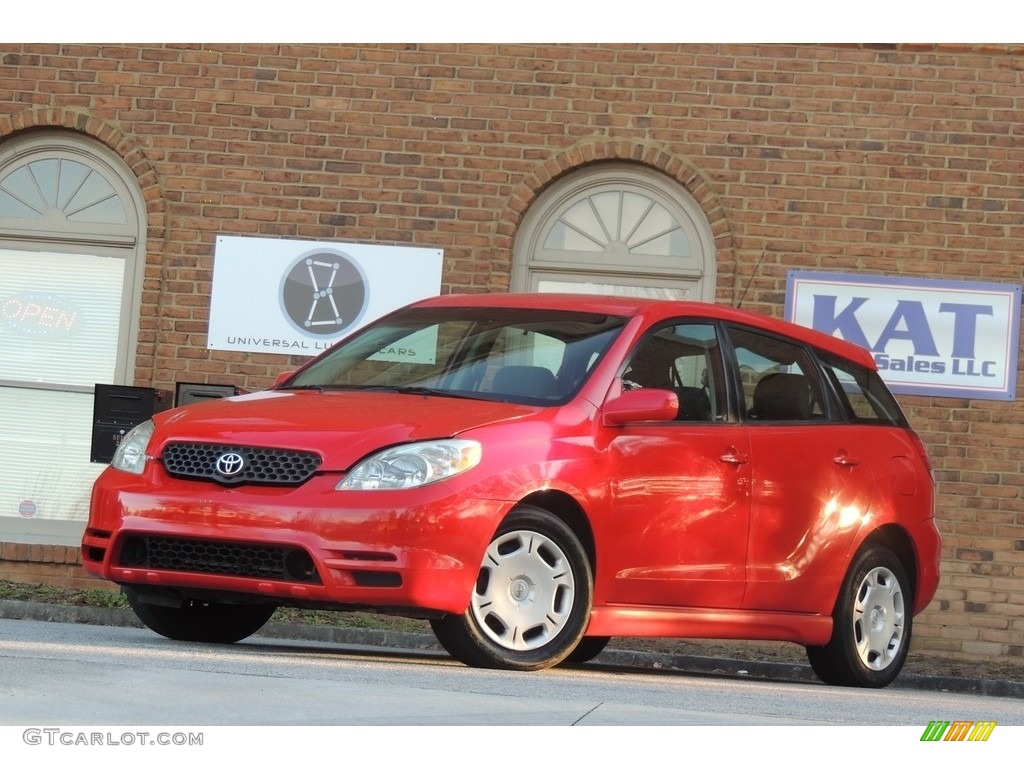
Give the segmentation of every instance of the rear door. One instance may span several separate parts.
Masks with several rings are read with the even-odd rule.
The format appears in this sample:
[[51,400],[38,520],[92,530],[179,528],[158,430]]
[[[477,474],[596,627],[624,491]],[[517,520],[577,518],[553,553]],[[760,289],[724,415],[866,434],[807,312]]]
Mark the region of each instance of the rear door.
[[749,430],[751,469],[751,511],[747,550],[746,591],[742,606],[747,609],[817,613],[828,608],[844,572],[850,546],[872,502],[872,470],[857,430],[837,408],[810,349],[780,337],[733,325],[727,332],[742,382],[742,411]]

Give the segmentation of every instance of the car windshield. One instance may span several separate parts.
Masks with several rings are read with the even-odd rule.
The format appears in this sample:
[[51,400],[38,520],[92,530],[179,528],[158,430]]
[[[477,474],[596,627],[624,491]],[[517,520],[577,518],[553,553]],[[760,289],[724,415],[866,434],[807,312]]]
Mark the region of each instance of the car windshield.
[[381,389],[533,404],[559,404],[573,397],[624,325],[626,318],[601,314],[536,309],[429,307],[409,307],[383,318],[341,342],[285,383],[282,388],[346,389]]

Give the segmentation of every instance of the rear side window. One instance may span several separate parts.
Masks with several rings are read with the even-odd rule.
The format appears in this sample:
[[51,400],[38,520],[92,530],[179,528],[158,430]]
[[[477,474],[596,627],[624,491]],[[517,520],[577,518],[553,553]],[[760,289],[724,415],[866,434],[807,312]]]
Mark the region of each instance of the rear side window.
[[897,402],[886,386],[877,372],[863,367],[844,359],[828,355],[822,355],[823,369],[829,377],[847,417],[851,421],[900,426],[906,426],[907,422]]
[[805,347],[778,337],[733,327],[728,330],[741,380],[744,416],[751,422],[800,422],[823,421],[826,416],[819,378],[816,373],[815,363]]

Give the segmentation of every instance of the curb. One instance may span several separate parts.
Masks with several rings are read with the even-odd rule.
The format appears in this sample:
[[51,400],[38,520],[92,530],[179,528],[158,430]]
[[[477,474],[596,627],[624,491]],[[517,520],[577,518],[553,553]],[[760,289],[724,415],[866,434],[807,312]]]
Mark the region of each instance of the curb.
[[[609,648],[604,650],[591,664],[608,666],[696,673],[718,676],[820,684],[809,665],[622,650]],[[337,627],[271,622],[258,631],[255,636],[273,639],[314,641],[342,645],[445,653],[431,635],[351,627]],[[139,628],[144,626],[129,609],[39,603],[0,599],[0,619],[8,619]],[[1024,699],[1024,682],[1018,681],[929,676],[903,672],[889,688],[944,692]]]

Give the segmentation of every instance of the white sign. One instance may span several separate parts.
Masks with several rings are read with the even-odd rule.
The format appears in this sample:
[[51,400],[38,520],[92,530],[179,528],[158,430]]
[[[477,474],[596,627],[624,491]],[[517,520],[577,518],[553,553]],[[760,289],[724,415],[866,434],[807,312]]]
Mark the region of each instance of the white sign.
[[894,392],[940,396],[1015,400],[1020,323],[1021,287],[999,284],[791,271],[788,276],[786,298],[786,319],[850,341],[870,350],[882,377]]
[[216,243],[208,338],[209,349],[314,356],[372,320],[409,303],[440,293],[443,250],[426,248],[240,237],[218,237]]

